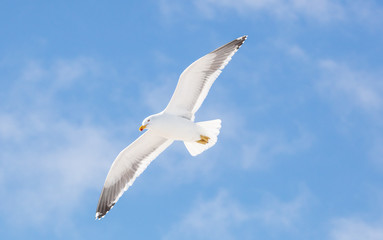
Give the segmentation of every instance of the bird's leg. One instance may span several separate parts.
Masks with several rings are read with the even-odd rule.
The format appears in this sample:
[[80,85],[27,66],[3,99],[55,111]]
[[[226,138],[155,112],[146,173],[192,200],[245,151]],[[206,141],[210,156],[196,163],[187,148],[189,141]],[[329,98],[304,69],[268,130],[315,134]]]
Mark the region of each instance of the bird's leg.
[[201,139],[195,142],[202,144],[205,144],[203,145],[207,144],[210,138],[206,136],[202,135],[200,135],[200,137]]

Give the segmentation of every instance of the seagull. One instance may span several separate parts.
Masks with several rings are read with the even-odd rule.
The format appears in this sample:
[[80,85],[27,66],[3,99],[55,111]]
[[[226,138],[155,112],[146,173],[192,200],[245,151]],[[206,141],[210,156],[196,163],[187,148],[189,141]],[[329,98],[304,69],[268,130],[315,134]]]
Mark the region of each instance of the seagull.
[[179,78],[178,83],[171,99],[166,108],[162,112],[150,116],[144,119],[139,129],[141,131],[147,129],[143,134],[121,152],[113,162],[105,181],[99,200],[95,217],[99,219],[103,218],[106,214],[115,204],[125,191],[133,184],[135,180],[147,167],[153,160],[176,140],[183,141],[187,149],[192,156],[196,156],[215,145],[221,126],[221,119],[199,122],[194,122],[195,114],[198,110],[206,97],[212,85],[225,67],[247,38],[246,35],[229,42],[195,61],[183,71]]

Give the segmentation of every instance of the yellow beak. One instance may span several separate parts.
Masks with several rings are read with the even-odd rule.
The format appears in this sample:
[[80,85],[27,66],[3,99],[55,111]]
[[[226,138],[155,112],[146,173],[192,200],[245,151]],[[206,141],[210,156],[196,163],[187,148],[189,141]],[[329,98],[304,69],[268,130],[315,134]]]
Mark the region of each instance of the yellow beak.
[[140,125],[139,131],[143,131],[146,127],[148,125],[142,125],[141,127]]

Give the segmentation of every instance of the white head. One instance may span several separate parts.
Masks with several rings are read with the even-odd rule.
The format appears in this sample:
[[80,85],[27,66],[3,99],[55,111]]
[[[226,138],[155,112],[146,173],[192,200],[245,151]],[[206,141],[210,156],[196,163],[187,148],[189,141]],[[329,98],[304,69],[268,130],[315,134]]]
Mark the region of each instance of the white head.
[[139,130],[142,131],[147,128],[149,128],[150,125],[153,117],[153,115],[152,115],[148,117],[143,120],[142,125],[143,126],[140,126]]

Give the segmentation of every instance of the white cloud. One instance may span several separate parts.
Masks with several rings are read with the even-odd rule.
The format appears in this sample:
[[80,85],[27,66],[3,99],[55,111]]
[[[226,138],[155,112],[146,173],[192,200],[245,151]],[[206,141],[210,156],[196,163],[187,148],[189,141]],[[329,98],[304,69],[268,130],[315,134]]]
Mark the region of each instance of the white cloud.
[[368,72],[352,69],[346,65],[338,63],[332,60],[322,60],[319,64],[324,73],[323,79],[319,82],[318,86],[324,96],[328,96],[337,101],[341,102],[342,108],[345,106],[350,106],[350,103],[359,108],[367,111],[373,113],[381,110],[383,102],[382,95],[383,97],[383,86],[381,74],[372,72]]
[[[155,112],[159,112],[163,110],[167,105],[170,100],[173,93],[176,87],[178,79],[178,76],[174,74],[175,75],[162,75],[158,77],[158,79],[153,80],[149,82],[140,82],[142,91],[140,94],[140,98],[142,103],[149,107],[151,114]],[[156,82],[157,81],[160,83],[156,84]]]
[[[240,239],[248,234],[255,237],[260,228],[270,230],[270,233],[285,231],[296,227],[300,220],[304,211],[308,204],[309,194],[305,191],[300,193],[293,199],[289,201],[282,201],[270,195],[265,198],[263,202],[245,205],[232,197],[227,191],[220,191],[216,196],[211,199],[206,200],[202,199],[198,200],[186,215],[177,223],[173,226],[163,239]],[[241,227],[241,231],[236,231],[237,227]],[[243,226],[250,226],[244,230]]]
[[332,222],[332,228],[330,234],[330,239],[335,240],[379,240],[383,239],[383,222],[379,222],[371,223],[358,219],[352,218],[340,218],[342,219],[337,219]]
[[79,58],[68,60],[64,59],[60,59],[54,63],[50,70],[51,73],[56,80],[58,86],[62,87],[71,85],[74,81],[80,79],[88,74],[93,75],[98,75],[100,66],[94,59],[86,57],[77,57]]
[[180,16],[184,12],[184,8],[181,2],[182,1],[175,1],[163,0],[159,0],[158,2],[159,6],[159,10],[161,13],[165,18],[164,20],[168,21],[174,17],[176,17]]
[[235,10],[238,13],[242,15],[249,15],[255,12],[265,12],[282,19],[294,19],[303,17],[320,21],[327,21],[335,19],[343,19],[345,14],[345,9],[339,1],[321,0],[290,0],[286,1],[282,0],[236,0],[238,1],[230,0],[212,0],[202,1],[203,0],[197,2],[199,8],[207,17],[213,17],[218,9],[223,9],[229,11]]
[[[61,143],[60,147],[54,146],[60,142],[53,143],[52,150],[42,149],[35,149],[41,153],[34,152],[25,154],[24,151],[28,152],[33,150],[27,148],[22,150],[22,154],[12,154],[14,157],[9,157],[5,160],[14,162],[18,159],[17,164],[7,171],[6,183],[8,188],[8,192],[12,192],[11,205],[17,207],[8,212],[11,209],[2,209],[12,216],[11,220],[16,221],[16,219],[27,219],[34,224],[48,224],[52,216],[56,216],[60,218],[70,218],[75,212],[76,207],[79,207],[86,191],[99,189],[103,186],[100,180],[105,178],[105,169],[108,169],[108,160],[112,160],[111,152],[116,152],[106,136],[102,134],[96,129],[72,129],[68,128],[74,132],[72,136],[67,135],[65,136],[61,135],[67,143]],[[19,184],[14,182],[15,178],[21,178],[28,184],[17,185]],[[34,183],[32,188],[31,183]]]
[[242,167],[246,169],[262,169],[271,165],[279,156],[283,155],[287,155],[296,154],[310,147],[313,141],[313,137],[307,130],[301,129],[297,132],[298,136],[289,139],[284,135],[279,132],[254,132],[248,133],[248,141],[242,145]]
[[220,172],[219,165],[221,158],[219,152],[216,148],[196,157],[192,157],[188,152],[183,143],[179,142],[175,142],[166,152],[166,158],[161,158],[158,162],[159,170],[156,175],[154,174],[147,177],[149,178],[156,179],[156,184],[161,184],[165,185],[156,189],[171,189],[172,186],[177,186],[185,184],[195,183],[199,181],[208,182],[217,177]]
[[335,1],[329,0],[202,0],[194,1],[194,6],[190,3],[186,1],[182,2],[177,2],[166,0],[161,0],[159,3],[160,10],[166,21],[178,19],[185,16],[190,10],[194,8],[207,19],[214,19],[222,16],[222,13],[230,13],[234,12],[239,15],[247,18],[257,16],[261,14],[267,14],[277,19],[284,21],[293,21],[299,19],[303,19],[322,23],[345,22],[352,22],[361,23],[365,26],[372,29],[382,25],[383,21],[382,15],[383,8],[373,0],[350,0],[346,1],[336,0]]
[[381,28],[383,21],[383,10],[382,6],[377,3],[381,3],[380,1],[366,0],[356,0],[352,1],[353,0],[349,1],[350,5],[349,6],[349,13],[348,15],[350,19],[355,19],[360,23],[364,23],[364,26],[369,29],[375,31]]
[[[15,77],[9,75],[3,78],[12,77],[14,79],[5,79],[10,83],[3,95],[5,100],[0,107],[0,111],[3,111],[3,114],[11,114],[15,115],[18,121],[23,119],[23,112],[29,112],[30,117],[38,115],[47,112],[43,114],[51,114],[55,112],[60,114],[60,109],[57,107],[59,95],[63,92],[75,91],[78,89],[89,90],[96,84],[94,80],[101,75],[101,71],[105,71],[95,59],[84,57],[77,57],[72,59],[55,59],[48,63],[43,62],[37,59],[31,59],[21,63],[20,62],[14,63],[14,68],[18,70],[19,75]],[[22,126],[22,130],[28,131],[27,126]]]
[[[30,61],[20,67],[20,76],[16,79],[12,79],[11,83],[7,89],[8,99],[0,108],[0,142],[4,147],[0,153],[0,163],[2,167],[0,179],[0,190],[6,197],[0,207],[0,211],[3,216],[8,216],[6,220],[12,226],[23,227],[32,225],[44,228],[48,225],[54,228],[64,229],[69,225],[61,223],[68,221],[76,212],[89,191],[101,191],[102,185],[111,163],[118,153],[120,144],[111,137],[119,126],[107,130],[103,127],[96,125],[86,119],[88,114],[84,113],[80,121],[75,121],[61,112],[58,103],[57,91],[74,86],[81,82],[88,84],[87,77],[98,75],[100,70],[98,63],[92,59],[80,57],[69,60],[55,60],[50,64],[43,64],[36,60]],[[98,200],[94,200],[94,209]]]
[[0,114],[0,139],[7,140],[14,140],[21,139],[19,138],[23,135],[21,130],[17,123],[17,120],[13,118],[14,117],[9,114],[3,113],[4,114]]
[[163,238],[166,239],[236,239],[231,230],[232,227],[241,223],[248,218],[247,213],[235,201],[230,198],[226,192],[220,192],[215,198],[207,201],[201,200],[196,203],[196,204],[182,220],[172,228],[172,230]]
[[303,190],[294,199],[285,202],[280,200],[273,196],[268,195],[261,204],[262,207],[255,212],[254,217],[256,218],[266,226],[270,226],[277,229],[290,229],[295,228],[295,226],[300,220],[304,211],[308,206],[311,196],[308,190]]
[[87,57],[78,57],[73,59],[57,59],[48,64],[44,64],[37,60],[29,60],[26,65],[22,70],[21,77],[22,82],[36,82],[43,81],[50,86],[54,90],[58,88],[63,88],[71,86],[74,82],[79,80],[83,80],[85,76],[94,76],[100,74],[100,64],[95,60],[91,58]]
[[90,190],[96,191],[100,190],[110,164],[118,152],[111,139],[104,130],[94,126],[73,124],[69,122],[56,119],[52,121],[40,119],[46,127],[36,133],[33,129],[25,133],[24,140],[13,144],[10,150],[1,152],[2,165],[4,169],[1,183],[3,191],[7,192],[7,198],[0,209],[3,215],[7,215],[10,222],[14,224],[29,224],[43,226],[51,223],[52,216],[63,219],[69,219],[75,212],[76,208],[80,206],[85,193]]
[[43,67],[41,63],[35,60],[29,60],[21,73],[21,79],[28,82],[30,81],[33,82],[38,81],[44,77],[45,77],[46,73],[46,71]]
[[288,54],[294,58],[302,60],[307,60],[308,58],[307,54],[306,53],[300,46],[296,45],[290,45],[292,46],[288,46],[287,50]]
[[[383,143],[381,138],[383,109],[383,78],[380,70],[369,71],[361,69],[353,68],[345,64],[336,62],[332,60],[321,60],[319,64],[322,74],[317,84],[317,88],[321,96],[327,100],[333,109],[334,107],[336,116],[340,118],[342,124],[338,125],[338,129],[349,135],[348,137],[354,138],[356,134],[362,133],[360,140],[367,143],[367,150],[365,153],[366,158],[379,169],[383,169],[383,161],[382,157],[383,149]],[[363,116],[362,121],[366,121],[367,125],[358,123],[360,120],[359,116]]]
[[[370,158],[373,164],[374,164],[381,170],[383,170],[383,140],[380,135],[380,136],[375,138],[370,150],[369,155]],[[381,133],[377,133],[379,134]]]

